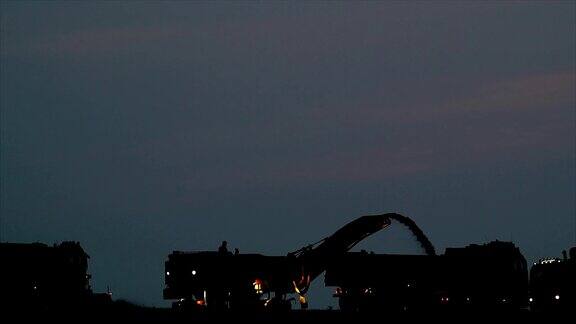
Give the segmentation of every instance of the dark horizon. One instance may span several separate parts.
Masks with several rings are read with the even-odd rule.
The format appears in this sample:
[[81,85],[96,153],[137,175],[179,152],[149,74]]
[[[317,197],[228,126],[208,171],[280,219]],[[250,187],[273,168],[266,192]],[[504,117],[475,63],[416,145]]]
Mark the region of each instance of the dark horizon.
[[[557,256],[576,243],[576,5],[575,1],[454,3],[450,2],[275,3],[189,2],[63,2],[1,1],[0,6],[0,241],[5,242],[44,242],[79,241],[91,257],[89,267],[95,292],[111,287],[115,297],[150,306],[168,306],[162,298],[164,260],[172,250],[216,250],[223,239],[242,252],[283,255],[332,234],[337,228],[362,215],[396,212],[413,218],[441,253],[447,248],[498,240],[515,242],[530,263],[547,256]],[[355,248],[392,253],[422,253],[403,227],[390,227]],[[311,308],[324,308],[333,302],[318,280],[313,287]]]

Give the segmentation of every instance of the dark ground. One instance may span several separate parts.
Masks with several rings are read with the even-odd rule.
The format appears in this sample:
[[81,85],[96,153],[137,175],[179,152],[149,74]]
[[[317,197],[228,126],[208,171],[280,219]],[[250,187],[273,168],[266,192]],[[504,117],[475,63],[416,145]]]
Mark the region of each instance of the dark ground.
[[536,313],[525,310],[515,311],[452,311],[417,312],[411,313],[395,313],[384,311],[379,311],[363,313],[348,313],[337,310],[296,310],[280,312],[201,312],[179,311],[167,308],[147,308],[121,302],[114,302],[114,304],[103,307],[87,309],[64,309],[47,311],[29,310],[19,307],[2,310],[1,323],[39,323],[43,322],[54,323],[197,323],[382,323],[387,322],[444,323],[449,322],[457,323],[480,322],[490,323],[494,322],[529,323],[536,322],[551,323],[558,321],[566,322],[568,318],[573,317],[573,310],[570,314],[550,313]]

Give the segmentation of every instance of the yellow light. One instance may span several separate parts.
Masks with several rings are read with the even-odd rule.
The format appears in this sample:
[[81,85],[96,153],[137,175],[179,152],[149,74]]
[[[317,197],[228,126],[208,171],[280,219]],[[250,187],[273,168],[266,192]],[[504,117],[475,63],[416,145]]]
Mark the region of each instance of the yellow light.
[[305,304],[306,302],[306,298],[304,296],[300,295],[299,297],[299,301],[301,304]]
[[301,293],[298,287],[297,286],[296,282],[294,281],[293,280],[293,285],[296,293],[301,294]]

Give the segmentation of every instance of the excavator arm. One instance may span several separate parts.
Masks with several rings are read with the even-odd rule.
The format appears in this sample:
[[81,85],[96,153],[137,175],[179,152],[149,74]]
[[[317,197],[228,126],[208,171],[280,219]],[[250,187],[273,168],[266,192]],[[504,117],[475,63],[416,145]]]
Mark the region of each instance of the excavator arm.
[[435,250],[432,244],[415,222],[409,218],[396,213],[386,213],[386,214],[362,216],[351,222],[345,225],[330,236],[320,241],[297,250],[288,254],[289,257],[294,257],[297,265],[301,272],[293,282],[295,291],[302,296],[306,292],[309,287],[311,282],[325,270],[329,261],[351,249],[362,240],[386,227],[390,226],[392,220],[395,220],[404,225],[412,232],[427,255],[435,255]]

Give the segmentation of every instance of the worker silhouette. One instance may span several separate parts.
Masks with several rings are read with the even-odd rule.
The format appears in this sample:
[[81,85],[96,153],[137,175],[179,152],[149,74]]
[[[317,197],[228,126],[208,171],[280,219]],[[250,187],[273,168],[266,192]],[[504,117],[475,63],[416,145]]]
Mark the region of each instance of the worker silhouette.
[[234,255],[239,255],[239,253],[240,253],[238,248],[235,248]]
[[219,253],[222,254],[228,254],[227,241],[222,241],[222,243],[218,250]]

